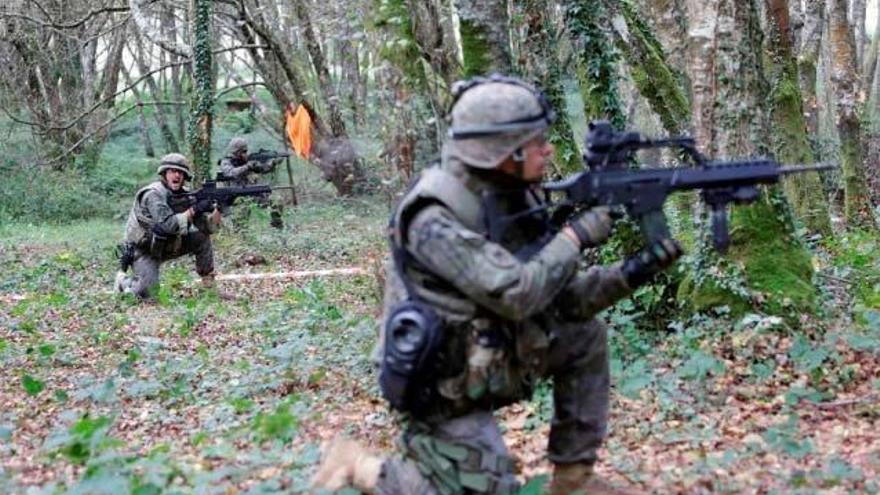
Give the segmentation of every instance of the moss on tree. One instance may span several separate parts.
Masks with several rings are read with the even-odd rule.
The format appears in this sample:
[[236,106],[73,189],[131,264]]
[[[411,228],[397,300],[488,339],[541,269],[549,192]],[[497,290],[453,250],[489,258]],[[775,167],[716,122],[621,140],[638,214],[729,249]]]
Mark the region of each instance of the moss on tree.
[[489,71],[492,65],[490,56],[491,52],[487,38],[482,28],[474,23],[462,20],[460,24],[460,31],[462,47],[463,63],[463,73],[466,78],[482,75]]

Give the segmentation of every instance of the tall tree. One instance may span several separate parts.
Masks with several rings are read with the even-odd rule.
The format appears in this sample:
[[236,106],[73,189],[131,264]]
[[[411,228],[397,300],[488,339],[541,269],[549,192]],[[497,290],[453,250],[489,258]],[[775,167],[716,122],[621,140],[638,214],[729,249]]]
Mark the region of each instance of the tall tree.
[[622,129],[626,122],[619,86],[619,77],[618,68],[620,61],[620,55],[615,48],[608,30],[611,24],[611,14],[604,0],[593,0],[585,1],[567,0],[564,5],[566,24],[573,37],[576,48],[578,66],[576,70],[585,112],[588,120],[599,119],[609,120],[617,129]]
[[[798,68],[794,53],[788,2],[784,0],[767,0],[765,4],[768,32],[765,42],[765,48],[768,54],[766,69],[771,89],[768,95],[772,124],[772,151],[779,161],[791,163],[808,163],[815,160],[806,131],[802,101],[798,84]],[[784,189],[798,216],[810,231],[830,235],[831,227],[828,206],[818,174],[796,174],[784,180]]]
[[865,60],[864,55],[867,42],[866,25],[866,10],[867,4],[866,0],[851,0],[850,7],[850,17],[853,32],[855,47],[857,67],[862,68]]
[[858,70],[854,37],[847,18],[847,0],[829,0],[828,21],[829,44],[832,54],[830,58],[832,86],[836,97],[836,111],[837,125],[841,146],[841,170],[844,188],[844,214],[849,227],[873,228],[873,221],[866,182],[865,165],[862,158],[863,154],[861,128],[859,91],[860,76]]
[[[158,84],[152,74],[150,61],[147,59],[147,55],[145,49],[151,47],[142,43],[139,33],[135,32],[134,37],[136,48],[130,47],[132,57],[137,65],[138,70],[143,80],[152,99],[157,101],[162,99],[162,93]],[[165,148],[166,152],[180,152],[180,147],[177,138],[168,123],[168,116],[166,110],[161,107],[155,109],[154,116],[165,144]]]
[[469,77],[486,74],[491,72],[512,73],[513,65],[509,32],[509,21],[507,1],[491,0],[455,0],[455,4],[459,16],[461,41],[464,65],[463,72],[465,77]]
[[526,0],[519,4],[521,16],[524,20],[524,28],[522,52],[520,63],[522,73],[545,92],[550,103],[557,110],[557,120],[550,129],[549,138],[556,150],[557,172],[573,172],[583,167],[571,126],[567,115],[563,79],[565,67],[558,58],[560,33],[551,16],[553,11],[551,4],[548,0]]
[[[695,135],[701,148],[709,157],[726,158],[763,154],[769,147],[768,116],[764,101],[770,89],[764,77],[762,54],[763,35],[755,0],[688,0],[687,5],[689,15],[690,75],[693,86],[692,111]],[[736,312],[747,311],[758,295],[770,295],[763,309],[772,312],[784,311],[783,300],[788,299],[797,310],[812,307],[815,295],[811,284],[812,268],[810,256],[795,237],[784,197],[777,188],[768,188],[760,200],[750,206],[734,207],[730,213],[731,248],[723,259],[716,258],[705,246],[695,254],[697,269],[680,287],[680,296],[698,310],[726,303]]]
[[819,102],[817,94],[817,81],[825,18],[824,0],[805,0],[804,25],[802,32],[800,49],[797,55],[798,65],[799,82],[803,103],[803,111],[805,116],[808,135],[818,136],[819,124]]
[[193,162],[196,181],[202,181],[209,177],[211,168],[211,141],[213,122],[214,88],[214,78],[212,44],[212,28],[213,0],[192,0],[192,11],[193,15],[192,26],[192,42],[194,87],[191,112],[188,130],[188,139],[191,157]]

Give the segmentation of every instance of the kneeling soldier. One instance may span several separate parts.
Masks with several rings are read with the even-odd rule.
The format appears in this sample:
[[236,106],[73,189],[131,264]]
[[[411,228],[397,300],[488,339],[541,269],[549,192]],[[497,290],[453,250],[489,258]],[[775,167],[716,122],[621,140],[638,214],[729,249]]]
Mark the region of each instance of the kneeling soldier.
[[[124,268],[116,276],[116,291],[135,293],[141,300],[154,296],[159,280],[159,268],[161,263],[188,254],[195,255],[196,272],[201,276],[204,287],[215,287],[213,251],[210,235],[217,230],[222,216],[213,204],[197,204],[180,213],[175,213],[170,204],[172,197],[185,192],[184,183],[192,178],[191,168],[186,158],[178,152],[164,155],[157,172],[161,179],[141,189],[137,193],[126,224],[122,263]],[[132,267],[132,275],[126,275],[124,271],[128,264]]]
[[[239,186],[245,186],[255,184],[259,179],[259,175],[272,173],[280,159],[274,159],[263,162],[248,159],[248,143],[244,138],[236,137],[230,140],[227,149],[227,155],[219,163],[220,170],[227,182]],[[268,208],[270,212],[270,226],[279,229],[283,228],[282,212],[283,208],[279,200],[268,197],[261,197],[256,200],[256,204],[264,208]],[[241,216],[245,218],[241,221],[246,221],[248,214],[244,211]],[[229,215],[229,211],[224,211],[223,215]]]
[[395,408],[408,414],[399,457],[381,459],[349,441],[338,441],[328,449],[313,482],[315,487],[335,489],[349,484],[369,493],[397,495],[504,494],[519,490],[513,464],[493,415],[493,410],[530,397],[539,378],[552,378],[554,407],[548,445],[549,460],[555,465],[550,492],[559,495],[579,491],[591,494],[627,493],[599,479],[592,470],[607,429],[609,398],[609,365],[606,327],[594,316],[672,264],[682,254],[676,242],[667,238],[633,257],[611,265],[582,267],[582,250],[605,243],[613,224],[607,207],[579,212],[559,228],[547,217],[539,184],[555,150],[544,135],[556,116],[543,95],[520,80],[495,75],[459,83],[455,89],[450,128],[439,165],[425,169],[398,206],[391,221],[392,264],[386,282],[379,379],[383,394]]

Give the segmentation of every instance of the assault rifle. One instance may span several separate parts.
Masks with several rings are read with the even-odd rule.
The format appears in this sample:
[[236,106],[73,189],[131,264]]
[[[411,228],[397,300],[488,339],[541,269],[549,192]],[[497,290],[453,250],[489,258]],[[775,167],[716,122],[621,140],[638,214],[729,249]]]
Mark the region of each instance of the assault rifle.
[[[829,164],[818,164],[807,166],[783,166],[771,159],[752,159],[729,161],[708,161],[696,148],[694,140],[688,137],[649,139],[636,132],[616,132],[608,121],[595,121],[590,123],[585,142],[584,162],[588,169],[563,180],[544,184],[548,196],[559,192],[565,199],[557,205],[569,208],[602,206],[623,207],[631,218],[637,221],[646,240],[650,243],[670,236],[662,206],[668,196],[676,191],[700,190],[702,199],[711,209],[713,244],[717,251],[724,252],[730,243],[727,218],[727,206],[732,203],[741,204],[754,202],[760,197],[759,184],[776,184],[783,175],[837,168]],[[695,163],[687,167],[629,169],[636,150],[657,148],[678,148]]]
[[169,200],[169,204],[175,213],[180,213],[198,204],[209,203],[218,208],[230,206],[240,197],[259,197],[268,196],[274,189],[268,185],[261,184],[257,185],[221,187],[217,187],[217,182],[213,180],[205,181],[200,190],[172,195]]
[[257,151],[247,155],[247,161],[256,161],[262,163],[272,160],[289,157],[291,156],[289,152],[283,151],[266,150],[261,148]]

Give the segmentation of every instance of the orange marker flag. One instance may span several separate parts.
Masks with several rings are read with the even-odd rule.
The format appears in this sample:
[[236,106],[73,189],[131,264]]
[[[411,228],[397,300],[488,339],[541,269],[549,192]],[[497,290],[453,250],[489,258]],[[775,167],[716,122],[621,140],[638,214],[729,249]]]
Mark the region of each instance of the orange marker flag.
[[303,158],[308,159],[310,155],[312,145],[311,126],[312,120],[307,109],[302,104],[298,105],[296,111],[292,113],[291,109],[293,104],[291,102],[286,111],[286,130],[289,140],[297,155]]

